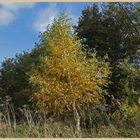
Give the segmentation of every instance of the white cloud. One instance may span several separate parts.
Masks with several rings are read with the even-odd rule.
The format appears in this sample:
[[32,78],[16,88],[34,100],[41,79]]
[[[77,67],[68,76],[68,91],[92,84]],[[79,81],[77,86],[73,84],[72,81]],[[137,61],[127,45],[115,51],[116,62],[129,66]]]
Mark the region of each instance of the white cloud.
[[0,9],[0,26],[5,25],[7,25],[15,19],[15,15],[12,13],[6,10]]
[[65,11],[69,16],[72,20],[72,23],[75,24],[76,24],[78,19],[77,16],[74,15],[75,11],[76,11],[76,7],[74,7],[70,6],[70,3],[66,4],[62,4],[64,5],[61,7],[63,9],[59,9],[61,8],[58,6],[61,6],[57,4],[59,3],[50,3],[46,8],[41,10],[42,11],[38,11],[36,15],[36,19],[33,21],[33,25],[34,29],[38,32],[44,32],[49,24],[51,25],[55,17],[56,19],[60,13],[61,12]]
[[35,30],[40,32],[41,31],[42,32],[46,30],[47,25],[51,24],[53,22],[54,18],[56,18],[58,14],[57,4],[55,3],[51,3],[51,5],[50,3],[48,7],[47,5],[47,9],[46,7],[44,11],[44,9],[40,11],[37,13],[37,17],[33,23],[33,28],[34,26]]
[[35,3],[0,3],[0,26],[4,26],[8,25],[16,19],[18,15],[19,10],[22,9],[33,8],[35,5]]
[[69,16],[70,17],[73,24],[77,24],[78,18],[78,16],[76,16],[77,10],[77,6],[75,5],[73,5],[69,3],[64,3],[64,5],[66,12]]

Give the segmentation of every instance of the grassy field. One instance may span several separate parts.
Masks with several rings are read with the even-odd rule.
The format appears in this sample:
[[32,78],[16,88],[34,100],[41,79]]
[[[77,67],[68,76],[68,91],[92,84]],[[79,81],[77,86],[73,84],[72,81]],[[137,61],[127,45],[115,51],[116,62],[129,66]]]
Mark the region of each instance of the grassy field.
[[19,109],[20,117],[17,117],[17,116],[12,105],[7,103],[7,104],[3,105],[3,108],[0,113],[0,137],[7,138],[14,138],[12,137],[19,138],[45,138],[43,137],[50,138],[54,137],[73,138],[84,138],[89,137],[87,138],[98,137],[140,137],[140,133],[139,116],[137,116],[137,122],[135,122],[135,126],[133,127],[128,127],[120,124],[114,125],[114,124],[110,122],[111,123],[107,125],[102,123],[98,125],[98,126],[93,123],[92,127],[87,126],[81,125],[81,130],[79,131],[76,130],[75,125],[73,122],[73,118],[62,118],[58,120],[58,119],[50,117],[50,118],[45,117],[40,113],[39,112],[30,110],[28,107],[23,107],[25,108]]
[[97,130],[94,128],[89,130],[83,129],[79,132],[76,132],[73,127],[74,126],[69,126],[65,124],[57,122],[53,122],[55,123],[48,123],[43,126],[39,124],[30,124],[30,126],[26,124],[22,123],[22,124],[16,126],[16,129],[12,128],[6,126],[6,124],[1,124],[0,137],[9,138],[15,137],[18,138],[44,138],[42,137],[50,138],[55,137],[60,138],[58,137],[69,138],[76,138],[95,137],[140,137],[140,129],[127,129],[127,130],[122,128],[118,129],[113,126],[102,126]]

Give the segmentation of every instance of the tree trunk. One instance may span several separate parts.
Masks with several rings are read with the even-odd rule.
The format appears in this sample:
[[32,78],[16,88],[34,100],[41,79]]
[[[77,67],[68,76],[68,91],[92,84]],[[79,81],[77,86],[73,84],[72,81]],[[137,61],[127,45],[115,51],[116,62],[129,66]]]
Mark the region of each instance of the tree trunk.
[[75,102],[73,105],[73,109],[74,117],[76,124],[76,128],[79,133],[80,129],[80,117],[75,105]]

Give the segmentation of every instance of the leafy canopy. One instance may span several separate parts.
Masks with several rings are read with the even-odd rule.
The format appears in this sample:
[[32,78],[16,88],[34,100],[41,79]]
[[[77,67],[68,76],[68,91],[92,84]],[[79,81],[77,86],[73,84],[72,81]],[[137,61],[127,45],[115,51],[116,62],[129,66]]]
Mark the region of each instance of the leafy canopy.
[[40,68],[34,68],[31,73],[30,81],[34,88],[34,93],[32,99],[40,109],[45,110],[49,112],[53,112],[55,114],[59,114],[63,113],[67,111],[71,111],[73,103],[80,112],[81,107],[89,103],[97,103],[101,100],[102,96],[102,87],[107,85],[108,81],[107,80],[109,71],[108,67],[108,63],[104,61],[98,61],[96,58],[95,52],[90,60],[86,58],[86,53],[81,50],[82,47],[79,40],[77,38],[73,33],[72,27],[69,20],[67,16],[61,15],[58,19],[54,21],[52,25],[44,34],[43,39],[48,51],[48,56],[42,57],[41,59]]

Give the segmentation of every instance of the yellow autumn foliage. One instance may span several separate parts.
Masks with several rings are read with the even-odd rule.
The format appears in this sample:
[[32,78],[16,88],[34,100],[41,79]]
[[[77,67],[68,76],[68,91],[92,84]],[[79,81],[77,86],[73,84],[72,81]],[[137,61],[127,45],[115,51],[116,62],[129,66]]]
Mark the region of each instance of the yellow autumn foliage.
[[105,61],[98,61],[96,58],[96,54],[93,54],[93,58],[87,59],[86,53],[82,51],[82,47],[80,42],[74,34],[68,18],[64,16],[60,16],[57,20],[55,20],[50,28],[44,34],[44,42],[49,52],[47,56],[43,57],[41,61],[40,68],[35,68],[31,73],[30,82],[37,88],[35,88],[32,100],[36,103],[37,107],[48,112],[52,112],[55,114],[60,114],[72,110],[72,106],[74,103],[76,107],[79,111],[83,105],[90,103],[97,103],[101,101],[102,95],[102,87],[107,85],[108,81],[108,76],[109,72],[108,65]]

